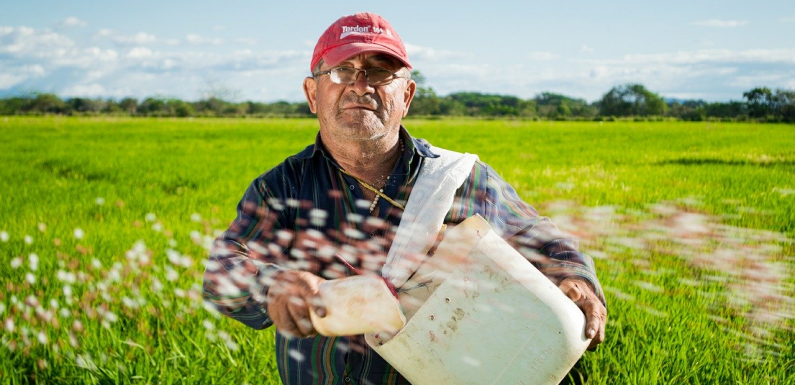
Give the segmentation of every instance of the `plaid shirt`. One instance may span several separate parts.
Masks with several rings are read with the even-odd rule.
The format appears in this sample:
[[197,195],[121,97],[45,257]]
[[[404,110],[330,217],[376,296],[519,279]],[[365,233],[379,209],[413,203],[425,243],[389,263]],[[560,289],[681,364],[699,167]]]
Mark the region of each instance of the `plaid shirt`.
[[[204,278],[204,297],[226,315],[256,329],[263,329],[273,325],[266,311],[265,299],[272,273],[280,269],[298,269],[308,271],[327,279],[339,278],[352,274],[332,257],[338,253],[356,256],[353,266],[365,271],[379,274],[400,220],[401,210],[383,199],[379,199],[377,216],[369,212],[370,202],[365,200],[360,186],[356,180],[341,173],[338,163],[325,151],[319,134],[315,143],[254,180],[246,191],[237,208],[237,217],[226,232],[216,239]],[[592,283],[600,300],[605,301],[590,257],[577,251],[576,242],[561,236],[554,224],[520,199],[513,188],[489,166],[478,160],[465,183],[457,190],[453,204],[444,223],[458,223],[477,213],[487,220],[493,229],[524,255],[550,279],[557,282],[567,277],[580,277]],[[362,336],[298,338],[288,338],[277,332],[275,353],[281,380],[286,384],[395,384],[408,383],[396,370],[367,346]],[[405,144],[403,153],[383,190],[385,194],[404,205],[425,158],[437,158],[426,141],[413,138],[401,126],[401,139]]]

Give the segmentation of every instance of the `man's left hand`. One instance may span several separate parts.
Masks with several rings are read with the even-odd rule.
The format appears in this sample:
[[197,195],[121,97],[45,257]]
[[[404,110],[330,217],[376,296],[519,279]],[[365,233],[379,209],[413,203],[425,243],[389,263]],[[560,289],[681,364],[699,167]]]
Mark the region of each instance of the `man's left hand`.
[[605,307],[596,295],[591,285],[582,279],[572,278],[566,278],[559,284],[559,288],[582,310],[585,315],[586,319],[585,329],[586,337],[592,339],[588,349],[595,349],[598,345],[604,341],[607,312]]

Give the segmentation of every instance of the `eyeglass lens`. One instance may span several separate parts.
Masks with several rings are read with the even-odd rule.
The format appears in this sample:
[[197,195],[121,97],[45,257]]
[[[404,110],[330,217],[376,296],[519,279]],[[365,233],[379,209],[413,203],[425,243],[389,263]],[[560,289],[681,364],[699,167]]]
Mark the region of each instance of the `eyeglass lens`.
[[358,78],[359,72],[364,72],[369,85],[380,85],[385,84],[392,80],[393,73],[385,69],[379,68],[360,69],[349,67],[336,67],[331,70],[331,80],[339,84],[351,84],[355,83],[357,78]]

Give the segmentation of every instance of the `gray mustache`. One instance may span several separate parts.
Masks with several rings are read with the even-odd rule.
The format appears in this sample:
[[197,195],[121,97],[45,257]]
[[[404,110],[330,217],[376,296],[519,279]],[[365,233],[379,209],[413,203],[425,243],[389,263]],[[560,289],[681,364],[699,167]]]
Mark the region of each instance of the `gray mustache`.
[[367,96],[354,96],[352,97],[346,97],[344,100],[343,105],[350,104],[362,105],[366,105],[376,109],[380,107],[380,103],[375,99],[371,97]]

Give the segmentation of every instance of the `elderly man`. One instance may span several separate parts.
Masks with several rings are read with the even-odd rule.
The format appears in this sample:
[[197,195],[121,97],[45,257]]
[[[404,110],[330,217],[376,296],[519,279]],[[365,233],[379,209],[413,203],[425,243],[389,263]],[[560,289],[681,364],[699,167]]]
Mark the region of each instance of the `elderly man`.
[[[410,77],[411,64],[399,35],[386,20],[372,13],[361,13],[340,18],[325,31],[316,45],[310,67],[313,75],[304,79],[303,88],[311,111],[317,114],[320,128],[315,143],[254,180],[238,205],[236,219],[214,244],[204,281],[205,297],[227,315],[257,330],[276,325],[276,359],[282,381],[287,384],[328,383],[395,384],[407,381],[363,342],[362,336],[332,337],[318,336],[309,317],[310,306],[322,317],[326,311],[317,294],[318,283],[350,274],[350,267],[379,275],[412,189],[424,164],[437,156],[426,141],[413,138],[402,125],[417,87]],[[464,183],[456,190],[454,202],[445,216],[445,223],[456,224],[477,213],[486,219],[495,231],[529,259],[584,311],[587,337],[592,338],[591,348],[603,342],[606,317],[604,300],[590,257],[578,252],[573,241],[547,236],[557,233],[555,226],[520,199],[514,190],[489,166],[477,160]],[[352,267],[340,264],[339,254],[357,257]]]

